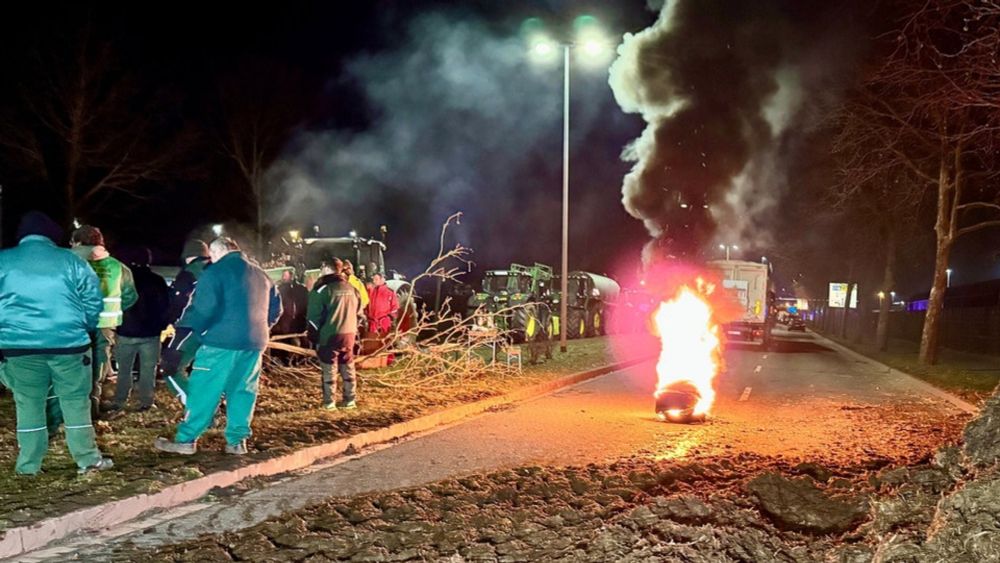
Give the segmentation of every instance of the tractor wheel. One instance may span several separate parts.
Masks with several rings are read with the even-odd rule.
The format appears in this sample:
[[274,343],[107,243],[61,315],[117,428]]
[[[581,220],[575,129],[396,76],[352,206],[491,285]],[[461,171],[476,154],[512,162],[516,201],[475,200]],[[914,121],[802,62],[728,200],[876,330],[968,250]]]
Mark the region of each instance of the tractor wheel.
[[567,314],[567,324],[566,322],[567,337],[572,339],[585,337],[587,334],[587,325],[585,313],[578,309],[570,309]]
[[530,304],[519,307],[514,310],[511,326],[513,340],[519,343],[532,341],[543,329],[538,317],[538,312],[535,306]]
[[599,336],[604,334],[604,320],[600,309],[594,308],[587,314],[586,330],[587,336],[590,337]]

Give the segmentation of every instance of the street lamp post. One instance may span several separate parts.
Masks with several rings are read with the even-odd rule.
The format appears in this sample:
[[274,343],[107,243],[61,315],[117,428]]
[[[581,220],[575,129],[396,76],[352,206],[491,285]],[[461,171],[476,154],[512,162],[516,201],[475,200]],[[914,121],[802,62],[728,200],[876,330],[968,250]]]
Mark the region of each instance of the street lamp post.
[[562,220],[560,318],[560,352],[565,353],[568,349],[567,341],[568,333],[567,319],[568,313],[568,247],[569,225],[569,124],[570,68],[570,44],[563,44],[564,63],[563,122],[563,173],[562,196]]
[[532,50],[534,54],[546,59],[555,53],[557,45],[562,47],[563,69],[563,156],[562,200],[561,273],[560,289],[561,293],[559,312],[560,323],[560,352],[566,352],[568,331],[566,324],[568,313],[568,265],[569,219],[570,131],[570,84],[571,50],[579,45],[588,56],[596,56],[605,50],[605,44],[592,26],[588,29],[589,35],[581,36],[579,43],[567,41],[557,42],[545,37],[536,37]]
[[951,276],[953,271],[951,268],[947,268],[946,271],[947,280],[946,281],[946,287],[950,289],[951,280]]

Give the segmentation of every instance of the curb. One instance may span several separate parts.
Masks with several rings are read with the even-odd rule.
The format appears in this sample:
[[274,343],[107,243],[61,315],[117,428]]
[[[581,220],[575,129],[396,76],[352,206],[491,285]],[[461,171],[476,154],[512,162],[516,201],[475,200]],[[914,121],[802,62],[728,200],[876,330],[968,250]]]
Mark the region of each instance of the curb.
[[980,411],[979,407],[953,394],[943,390],[929,383],[910,374],[891,367],[826,337],[817,332],[810,330],[810,333],[839,352],[857,360],[865,362],[884,370],[888,373],[910,379],[912,384],[922,391],[950,403],[955,408],[965,413],[975,415]]
[[213,489],[227,487],[249,477],[274,475],[307,467],[320,460],[341,454],[352,448],[359,449],[397,439],[483,413],[496,407],[519,402],[545,395],[556,390],[649,361],[651,357],[625,361],[578,373],[513,391],[507,394],[449,408],[380,429],[342,438],[334,441],[302,449],[279,457],[231,470],[215,472],[200,478],[170,486],[158,493],[137,495],[43,520],[30,525],[8,529],[0,539],[0,559],[15,557],[41,548],[76,533],[119,525],[152,510],[170,508],[199,499]]

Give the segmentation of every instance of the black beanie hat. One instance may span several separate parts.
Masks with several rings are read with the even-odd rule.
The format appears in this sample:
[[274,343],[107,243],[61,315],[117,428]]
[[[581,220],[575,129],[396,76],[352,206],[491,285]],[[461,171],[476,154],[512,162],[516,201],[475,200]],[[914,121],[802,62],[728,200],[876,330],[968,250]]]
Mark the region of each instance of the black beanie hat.
[[63,237],[63,231],[61,227],[47,215],[39,211],[30,211],[21,218],[17,232],[17,239],[20,240],[29,235],[40,235],[48,238],[54,242],[59,243]]
[[204,241],[197,239],[191,239],[186,242],[183,249],[181,258],[202,257],[209,258],[208,246]]

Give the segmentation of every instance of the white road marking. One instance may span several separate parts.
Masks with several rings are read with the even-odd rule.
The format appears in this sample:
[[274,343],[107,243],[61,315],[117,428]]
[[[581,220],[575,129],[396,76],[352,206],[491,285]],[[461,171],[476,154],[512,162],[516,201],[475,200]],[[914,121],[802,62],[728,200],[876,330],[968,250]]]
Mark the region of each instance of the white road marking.
[[768,354],[764,354],[762,357],[762,359],[766,360],[768,358]]
[[762,367],[761,365],[757,365],[754,370],[754,373],[760,373],[762,369]]
[[751,393],[752,388],[750,387],[746,387],[741,395],[739,399],[739,401],[747,401]]

